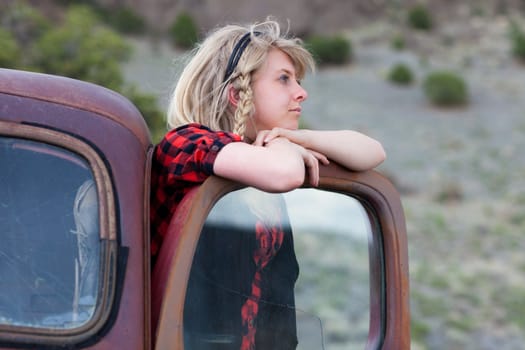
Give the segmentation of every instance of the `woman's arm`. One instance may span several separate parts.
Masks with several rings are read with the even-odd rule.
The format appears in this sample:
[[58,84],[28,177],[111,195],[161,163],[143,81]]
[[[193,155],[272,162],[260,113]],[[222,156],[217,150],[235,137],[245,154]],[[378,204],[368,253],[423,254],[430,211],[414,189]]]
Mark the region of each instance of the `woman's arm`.
[[381,143],[374,139],[356,131],[348,130],[323,131],[313,130],[291,130],[279,128],[275,128],[265,133],[260,133],[255,143],[257,145],[273,140],[276,137],[284,137],[292,142],[319,153],[351,170],[358,171],[362,171],[372,169],[382,163],[386,158],[386,154]]
[[328,163],[327,159],[323,156],[310,151],[299,145],[294,143],[283,137],[275,137],[263,147],[240,142],[229,143],[220,150],[214,162],[214,174],[241,182],[269,192],[285,192],[296,188],[302,185],[307,170],[312,185],[317,187],[319,176],[319,169],[318,162]]

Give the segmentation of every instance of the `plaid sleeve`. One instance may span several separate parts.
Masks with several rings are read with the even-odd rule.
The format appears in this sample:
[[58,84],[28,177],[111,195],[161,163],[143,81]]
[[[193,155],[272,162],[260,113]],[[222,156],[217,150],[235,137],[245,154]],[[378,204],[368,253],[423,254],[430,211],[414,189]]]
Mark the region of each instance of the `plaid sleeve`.
[[204,126],[197,124],[189,124],[169,132],[156,149],[156,160],[163,166],[167,182],[177,181],[202,182],[209,176],[213,174],[213,165],[219,151],[227,144],[234,141],[240,141],[240,137],[236,134],[219,131],[213,131]]
[[205,181],[208,176],[213,175],[213,164],[220,150],[226,145],[231,142],[241,141],[240,136],[232,133],[212,130],[199,124],[189,124],[168,132],[162,141],[156,146],[152,161],[150,217],[152,238],[151,243],[152,256],[156,255],[169,225],[170,220],[179,203],[189,190]]

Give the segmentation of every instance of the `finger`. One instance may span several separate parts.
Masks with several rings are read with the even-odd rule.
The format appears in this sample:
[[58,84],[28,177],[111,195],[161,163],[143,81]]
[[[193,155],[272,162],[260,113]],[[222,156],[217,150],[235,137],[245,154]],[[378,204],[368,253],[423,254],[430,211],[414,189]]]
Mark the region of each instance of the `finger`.
[[258,131],[255,142],[253,144],[256,146],[263,146],[268,142],[265,142],[266,135],[270,132],[268,130],[264,130],[259,132]]
[[287,137],[286,131],[288,131],[286,129],[275,127],[267,133],[265,138],[264,141],[265,142],[267,143],[274,139],[278,137]]
[[317,159],[317,158],[310,154],[308,154],[305,159],[305,165],[306,165],[310,181],[310,184],[315,187],[319,186],[318,185],[319,179],[319,163]]
[[330,163],[328,158],[323,154],[313,150],[307,150],[311,153],[317,158],[317,160],[321,162],[322,164],[327,165]]

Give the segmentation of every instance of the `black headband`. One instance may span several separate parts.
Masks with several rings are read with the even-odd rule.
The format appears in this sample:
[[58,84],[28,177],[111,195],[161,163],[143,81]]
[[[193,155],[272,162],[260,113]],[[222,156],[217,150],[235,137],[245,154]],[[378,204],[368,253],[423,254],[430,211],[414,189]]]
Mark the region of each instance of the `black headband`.
[[[247,32],[249,33],[244,34],[235,46],[230,57],[228,61],[226,72],[224,78],[224,83],[228,79],[235,69],[238,63],[243,52],[250,42],[251,40],[251,32]],[[262,33],[259,32],[254,32],[254,35],[258,36]]]

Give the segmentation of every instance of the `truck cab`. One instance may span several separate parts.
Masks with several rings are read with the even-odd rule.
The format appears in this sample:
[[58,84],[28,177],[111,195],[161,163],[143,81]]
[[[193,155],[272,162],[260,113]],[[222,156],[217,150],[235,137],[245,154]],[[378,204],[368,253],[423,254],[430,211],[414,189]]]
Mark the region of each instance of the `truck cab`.
[[0,349],[238,349],[240,334],[230,325],[229,303],[236,298],[246,298],[246,291],[239,287],[246,281],[250,257],[246,253],[251,237],[245,225],[252,225],[248,208],[263,216],[269,215],[267,201],[280,201],[286,209],[287,226],[292,234],[299,271],[294,291],[294,303],[271,305],[294,313],[299,349],[410,349],[410,329],[408,258],[405,222],[399,194],[391,183],[377,171],[351,172],[335,164],[320,167],[320,185],[314,189],[306,183],[300,188],[283,194],[271,194],[218,177],[211,177],[187,195],[174,215],[155,264],[151,265],[149,209],[151,159],[153,146],[146,123],[137,108],[118,93],[96,85],[64,77],[14,70],[0,69],[0,277]]

